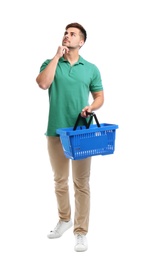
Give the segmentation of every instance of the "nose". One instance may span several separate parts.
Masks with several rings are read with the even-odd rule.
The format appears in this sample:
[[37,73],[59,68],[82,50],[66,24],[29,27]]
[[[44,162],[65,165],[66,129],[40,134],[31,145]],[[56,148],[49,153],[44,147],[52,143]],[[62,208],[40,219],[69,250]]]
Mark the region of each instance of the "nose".
[[64,38],[68,39],[68,34],[66,34]]

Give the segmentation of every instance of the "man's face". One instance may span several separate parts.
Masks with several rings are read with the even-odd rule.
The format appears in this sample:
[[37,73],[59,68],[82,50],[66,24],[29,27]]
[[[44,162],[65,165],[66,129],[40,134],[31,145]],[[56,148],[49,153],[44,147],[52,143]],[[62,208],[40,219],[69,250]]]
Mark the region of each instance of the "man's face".
[[63,37],[62,44],[62,45],[72,49],[76,49],[77,48],[79,49],[84,43],[84,42],[82,38],[80,30],[76,28],[68,28],[65,32]]

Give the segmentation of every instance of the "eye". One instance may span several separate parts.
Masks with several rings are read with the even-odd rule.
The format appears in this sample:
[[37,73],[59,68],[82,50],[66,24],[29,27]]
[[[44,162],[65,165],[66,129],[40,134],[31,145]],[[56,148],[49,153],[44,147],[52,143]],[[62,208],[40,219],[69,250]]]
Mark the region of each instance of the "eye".
[[77,35],[73,32],[71,32],[71,36],[74,36]]

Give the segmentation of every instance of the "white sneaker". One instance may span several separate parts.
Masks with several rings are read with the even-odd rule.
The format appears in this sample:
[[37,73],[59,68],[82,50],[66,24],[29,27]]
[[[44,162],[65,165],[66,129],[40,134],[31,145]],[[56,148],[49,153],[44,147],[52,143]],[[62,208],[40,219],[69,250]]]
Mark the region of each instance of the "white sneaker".
[[82,252],[87,250],[88,248],[86,236],[87,235],[75,234],[75,245],[74,250],[78,252]]
[[49,239],[58,238],[62,236],[64,232],[68,230],[73,224],[71,220],[67,222],[63,221],[59,221],[53,231],[50,231],[50,232],[47,236]]

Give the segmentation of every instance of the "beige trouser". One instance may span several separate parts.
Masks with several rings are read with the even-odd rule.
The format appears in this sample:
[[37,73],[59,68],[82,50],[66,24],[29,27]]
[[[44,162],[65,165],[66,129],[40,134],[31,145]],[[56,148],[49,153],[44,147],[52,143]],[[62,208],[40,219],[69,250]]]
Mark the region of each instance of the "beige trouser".
[[[91,157],[81,160],[71,160],[72,170],[72,175],[74,187],[75,199],[75,203],[74,226],[74,233],[87,234],[88,230],[89,223],[90,203],[90,190],[89,183],[90,173],[91,161]],[[48,151],[52,168],[54,174],[55,190],[57,200],[58,208],[59,219],[65,221],[70,220],[71,216],[71,211],[69,193],[68,185],[69,169],[70,159],[65,157],[59,137],[47,137],[48,143]]]

